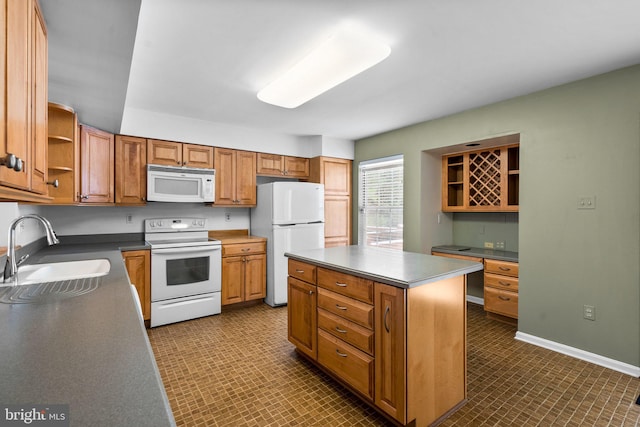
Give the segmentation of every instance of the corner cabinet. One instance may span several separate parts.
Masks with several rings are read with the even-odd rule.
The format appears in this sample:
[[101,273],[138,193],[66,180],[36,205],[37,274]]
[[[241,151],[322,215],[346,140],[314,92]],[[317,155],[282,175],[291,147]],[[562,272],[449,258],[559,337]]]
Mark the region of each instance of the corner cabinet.
[[290,258],[288,285],[288,337],[300,353],[325,370],[366,402],[376,408],[397,424],[426,426],[437,423],[465,402],[466,396],[466,321],[465,276],[454,277],[407,289],[377,282],[355,275],[333,270],[324,264],[317,265]]
[[443,156],[442,161],[442,210],[446,212],[467,211],[497,212],[508,211],[518,211],[519,207],[519,134],[490,139],[490,145],[511,142],[507,145],[494,146],[489,148]]
[[216,147],[214,150],[214,164],[216,171],[216,180],[215,199],[214,206],[236,206],[240,207],[255,206],[257,198],[256,191],[256,176],[255,172],[256,164],[256,153],[252,152]]

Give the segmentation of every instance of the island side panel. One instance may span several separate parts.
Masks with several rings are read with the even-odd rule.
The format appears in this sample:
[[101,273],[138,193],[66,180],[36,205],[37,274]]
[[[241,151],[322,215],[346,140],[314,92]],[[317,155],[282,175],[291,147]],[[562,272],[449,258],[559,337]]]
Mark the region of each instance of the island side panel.
[[424,426],[429,425],[454,410],[465,401],[466,397],[466,276],[463,275],[407,290],[407,370],[408,420],[416,419],[416,425]]

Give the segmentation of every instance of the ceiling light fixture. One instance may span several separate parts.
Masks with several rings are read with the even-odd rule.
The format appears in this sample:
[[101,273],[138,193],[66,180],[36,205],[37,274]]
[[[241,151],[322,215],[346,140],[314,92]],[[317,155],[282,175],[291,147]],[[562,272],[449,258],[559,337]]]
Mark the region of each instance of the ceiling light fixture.
[[286,108],[295,108],[362,72],[385,59],[390,54],[391,50],[386,44],[350,30],[343,29],[329,38],[284,74],[258,92],[257,97],[263,102]]

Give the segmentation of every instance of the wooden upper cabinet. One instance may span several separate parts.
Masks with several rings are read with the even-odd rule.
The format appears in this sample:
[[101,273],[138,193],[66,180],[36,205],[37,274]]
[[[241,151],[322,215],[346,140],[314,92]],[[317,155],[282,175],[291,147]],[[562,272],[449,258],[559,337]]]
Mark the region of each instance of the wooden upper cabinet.
[[84,125],[80,125],[80,153],[81,181],[80,185],[81,193],[79,199],[80,203],[114,203],[114,135],[110,133]]
[[309,159],[300,157],[284,156],[275,154],[261,153],[257,153],[257,160],[256,171],[257,175],[270,176],[297,178],[309,178]]
[[442,161],[442,210],[446,212],[465,211],[518,211],[519,203],[519,134],[515,134],[478,142],[489,147],[482,149],[443,156]]
[[146,203],[147,181],[146,163],[147,161],[147,140],[143,138],[134,137],[122,135],[117,135],[115,139],[116,172],[115,183],[115,203],[125,205],[143,205]]
[[214,161],[213,154],[213,148],[214,147],[194,144],[183,144],[183,166],[198,168],[213,168]]
[[30,170],[31,176],[31,191],[42,194],[47,194],[47,181],[48,177],[47,162],[48,136],[47,124],[48,108],[48,55],[47,32],[45,22],[37,2],[33,2],[33,43],[32,64],[33,86],[32,106],[33,136]]
[[255,174],[256,162],[256,153],[252,152],[215,147],[214,152],[214,166],[216,170],[216,189],[214,206],[252,206],[256,204],[256,178]]
[[213,168],[213,147],[209,146],[168,141],[149,139],[148,146],[147,163],[152,164],[174,166],[184,166],[198,168]]
[[46,182],[47,178],[47,36],[46,26],[37,0],[0,0],[0,44],[4,47],[0,56],[0,157],[12,155],[22,161],[22,169],[18,171],[0,165],[0,195],[3,199],[48,202]]
[[182,143],[150,139],[148,140],[147,155],[147,163],[152,164],[174,166],[182,166]]

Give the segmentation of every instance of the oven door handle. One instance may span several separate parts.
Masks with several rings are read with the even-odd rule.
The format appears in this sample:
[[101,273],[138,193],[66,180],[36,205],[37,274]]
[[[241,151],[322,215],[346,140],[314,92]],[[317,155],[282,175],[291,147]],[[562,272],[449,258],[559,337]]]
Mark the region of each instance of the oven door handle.
[[209,253],[213,251],[220,251],[222,247],[218,246],[208,246],[204,247],[201,246],[197,247],[190,247],[168,248],[163,248],[151,249],[151,254],[174,255],[183,255],[197,253]]

